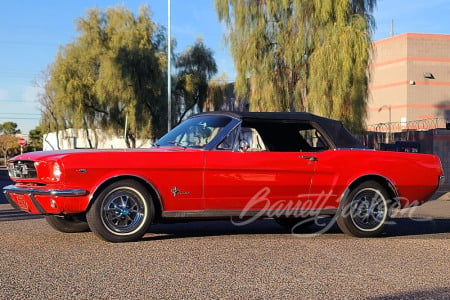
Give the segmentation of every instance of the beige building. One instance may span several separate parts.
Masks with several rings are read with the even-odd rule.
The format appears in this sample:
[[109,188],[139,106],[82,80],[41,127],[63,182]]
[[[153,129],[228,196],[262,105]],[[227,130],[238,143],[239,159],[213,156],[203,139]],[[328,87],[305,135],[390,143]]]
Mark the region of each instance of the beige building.
[[367,124],[369,130],[380,131],[399,131],[409,129],[429,129],[439,127],[445,127],[445,119],[450,119],[450,35],[406,33],[374,42],[374,53],[371,65],[369,67],[370,72],[368,116]]

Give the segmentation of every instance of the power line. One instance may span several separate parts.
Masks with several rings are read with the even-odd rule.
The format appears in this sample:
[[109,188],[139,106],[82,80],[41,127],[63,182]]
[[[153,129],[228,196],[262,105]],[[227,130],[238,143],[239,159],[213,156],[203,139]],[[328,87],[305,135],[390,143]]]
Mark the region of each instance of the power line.
[[0,117],[0,120],[6,120],[10,121],[17,120],[40,120],[40,118],[34,117],[35,118],[29,117],[18,117],[10,118],[4,117]]
[[34,101],[20,100],[0,100],[0,102],[5,102],[20,103],[34,103]]
[[4,118],[0,117],[0,120],[11,122],[14,122],[16,120],[39,120],[42,118],[19,118],[21,117],[17,118]]
[[0,44],[12,46],[14,45],[23,46],[34,46],[53,47],[57,47],[61,45],[60,43],[46,42],[37,42],[19,41],[10,41],[0,40]]
[[16,118],[27,119],[27,118],[32,119],[39,119],[44,115],[41,113],[0,113],[0,119],[5,119],[7,118],[12,119]]
[[0,113],[0,119],[40,119],[41,115],[40,113]]
[[13,70],[0,70],[0,77],[7,78],[26,77],[34,77],[38,76],[44,72],[44,70],[42,69],[33,69],[29,68],[26,70],[21,69]]
[[4,118],[6,117],[21,116],[19,117],[30,116],[41,116],[41,114],[39,113],[0,113],[0,117]]

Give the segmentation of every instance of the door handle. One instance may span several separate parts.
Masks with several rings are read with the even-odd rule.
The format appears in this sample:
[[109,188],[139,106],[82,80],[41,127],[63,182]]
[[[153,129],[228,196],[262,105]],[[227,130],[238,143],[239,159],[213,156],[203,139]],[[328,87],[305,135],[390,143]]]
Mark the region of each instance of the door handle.
[[301,156],[300,157],[300,158],[309,160],[310,161],[318,161],[318,158],[314,156],[309,156],[303,155]]

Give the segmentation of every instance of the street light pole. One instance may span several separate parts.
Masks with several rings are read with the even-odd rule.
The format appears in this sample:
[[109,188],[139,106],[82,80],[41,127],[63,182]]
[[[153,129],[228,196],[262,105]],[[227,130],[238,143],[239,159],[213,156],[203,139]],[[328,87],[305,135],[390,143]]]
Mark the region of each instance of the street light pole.
[[391,127],[392,123],[391,114],[391,105],[385,105],[381,106],[378,110],[378,112],[382,111],[385,108],[387,108],[389,112],[389,116],[388,133],[387,141],[388,143],[390,142],[390,138],[392,129]]
[[168,78],[167,82],[168,104],[168,131],[172,130],[171,129],[171,0],[168,0],[168,36],[167,51],[168,55],[167,74]]

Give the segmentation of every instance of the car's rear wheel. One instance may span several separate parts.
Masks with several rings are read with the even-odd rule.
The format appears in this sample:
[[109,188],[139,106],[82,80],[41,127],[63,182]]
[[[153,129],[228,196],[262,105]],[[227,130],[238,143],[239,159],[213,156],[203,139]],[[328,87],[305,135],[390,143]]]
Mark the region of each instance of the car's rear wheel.
[[139,183],[133,180],[122,180],[113,183],[104,189],[96,198],[92,204],[86,215],[88,223],[92,231],[99,237],[104,240],[111,242],[130,242],[139,240],[147,231],[154,217],[154,208],[151,195],[147,189]]
[[89,224],[79,216],[75,215],[62,215],[64,216],[56,215],[46,215],[45,218],[48,224],[54,229],[61,232],[68,233],[74,233],[85,232],[89,230]]
[[359,237],[370,237],[379,236],[383,231],[390,217],[391,211],[389,195],[384,187],[377,182],[373,181],[367,181],[362,183],[350,191],[349,195],[342,201],[345,201],[337,217],[337,223],[339,227],[344,233]]

